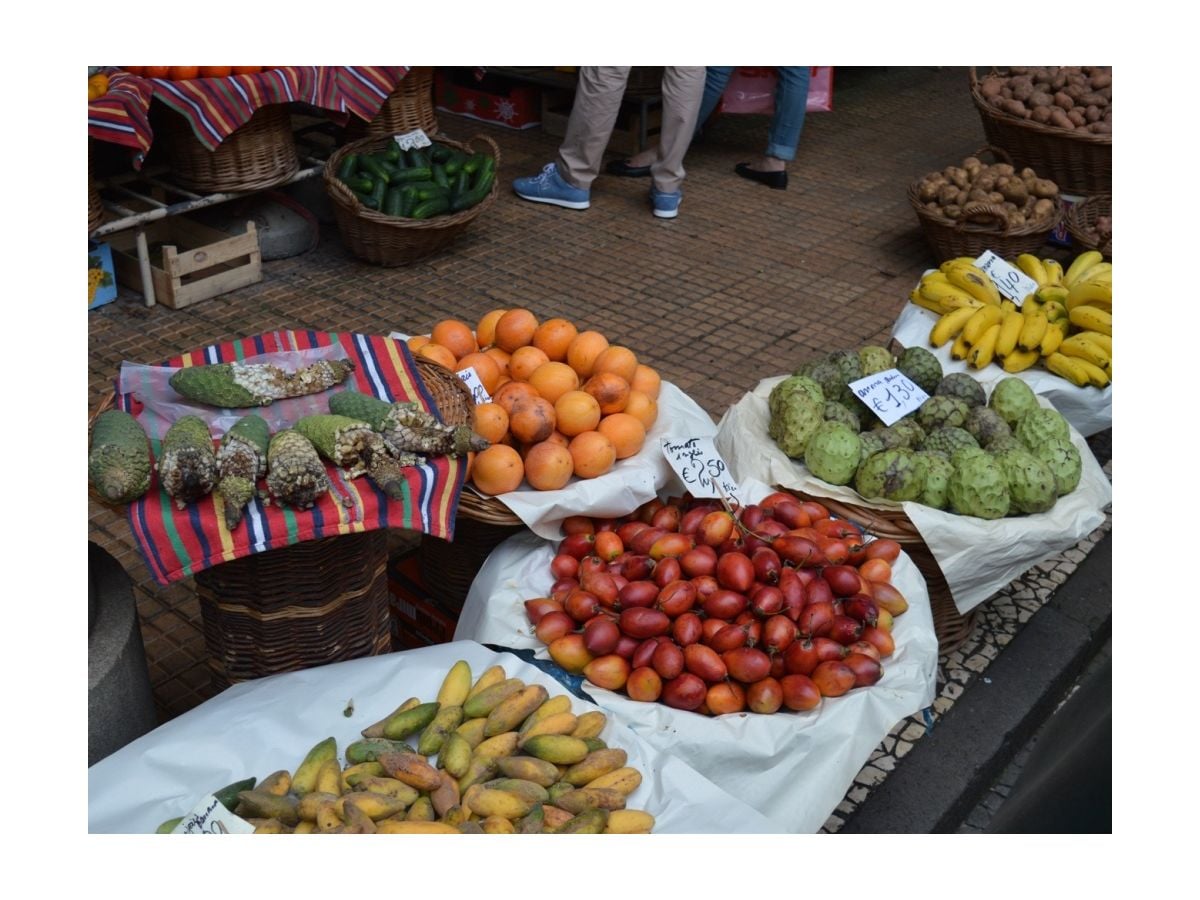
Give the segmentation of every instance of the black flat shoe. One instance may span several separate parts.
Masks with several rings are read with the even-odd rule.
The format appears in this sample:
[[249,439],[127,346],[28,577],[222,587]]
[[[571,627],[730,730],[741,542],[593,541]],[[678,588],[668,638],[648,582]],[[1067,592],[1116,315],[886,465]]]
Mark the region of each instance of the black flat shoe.
[[735,172],[740,176],[766,185],[771,188],[783,190],[787,188],[788,177],[786,171],[768,172],[754,170],[746,163],[740,163],[735,166]]
[[625,159],[618,159],[609,162],[606,167],[606,171],[610,174],[628,177],[648,177],[651,173],[651,166],[631,166]]

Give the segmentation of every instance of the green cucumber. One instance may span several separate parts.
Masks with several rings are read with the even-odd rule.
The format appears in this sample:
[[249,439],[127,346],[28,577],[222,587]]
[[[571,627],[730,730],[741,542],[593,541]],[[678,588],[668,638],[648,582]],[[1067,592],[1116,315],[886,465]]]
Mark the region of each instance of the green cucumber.
[[432,161],[428,152],[419,148],[414,148],[409,151],[409,159],[411,167],[416,168],[431,168]]
[[456,176],[452,190],[452,195],[456,198],[464,194],[470,190],[470,176],[465,172],[460,171]]
[[399,146],[395,141],[391,141],[383,152],[383,155],[386,161],[394,165],[398,162],[403,161],[403,154]]
[[375,185],[370,197],[371,201],[370,208],[374,210],[381,210],[388,185],[384,180],[378,180]]
[[359,155],[355,154],[347,154],[341,161],[337,170],[336,177],[341,181],[345,182],[356,173]]
[[450,157],[453,151],[449,147],[439,144],[434,144],[429,150],[431,161],[435,163],[445,163]]
[[443,195],[422,201],[413,211],[412,218],[417,219],[425,219],[449,211],[451,206],[449,198]]
[[384,199],[382,210],[385,215],[398,217],[402,215],[401,211],[402,205],[402,195],[403,189],[399,187],[393,186],[387,189]]
[[411,216],[412,212],[419,200],[416,189],[410,186],[406,186],[400,189],[401,196],[399,216],[407,218]]
[[434,163],[432,170],[432,179],[437,185],[450,189],[450,182],[444,167],[441,163]]
[[472,189],[456,196],[452,202],[451,207],[454,212],[458,212],[471,208],[480,202],[487,196],[490,189],[490,184],[487,189],[481,191],[477,189]]
[[481,163],[475,173],[473,183],[473,188],[479,188],[486,180],[490,184],[491,179],[494,177],[496,166],[494,157],[490,156],[486,156]]
[[341,179],[346,186],[356,193],[370,194],[374,190],[375,183],[374,179],[369,176],[360,174]]
[[389,183],[392,177],[388,168],[386,168],[382,160],[373,155],[365,155],[360,158],[360,165],[363,171],[370,175],[378,181],[382,181],[385,185]]
[[396,173],[393,178],[393,183],[404,184],[419,182],[431,181],[433,177],[433,172],[431,168],[427,167],[412,167]]
[[486,154],[481,152],[473,153],[463,165],[463,169],[473,176],[483,164],[485,159],[492,159]]
[[438,197],[449,199],[450,194],[448,189],[438,185],[430,183],[428,186],[417,186],[417,196],[420,201],[424,202]]

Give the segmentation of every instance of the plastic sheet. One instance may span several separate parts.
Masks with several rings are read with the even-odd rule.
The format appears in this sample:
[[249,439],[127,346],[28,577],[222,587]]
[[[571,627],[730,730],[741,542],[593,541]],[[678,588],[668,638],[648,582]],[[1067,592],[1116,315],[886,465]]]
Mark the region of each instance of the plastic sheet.
[[[508,653],[497,653],[473,642],[458,642],[346,662],[239,684],[135,741],[89,768],[89,833],[152,833],[162,821],[188,813],[203,797],[222,786],[252,775],[259,778],[284,768],[292,772],[313,745],[331,735],[337,738],[339,752],[358,737],[361,729],[387,715],[410,695],[433,700],[448,669],[460,658],[468,661],[476,677],[491,665],[502,664],[509,676],[545,685],[552,695],[563,693],[561,686],[539,669]],[[656,817],[655,833],[769,833],[781,831],[779,826],[701,776],[682,759],[669,756],[612,718],[600,736],[612,746],[627,750],[629,763],[643,774],[643,782],[627,801],[628,807],[648,811]],[[596,707],[573,697],[572,709],[578,714]],[[355,707],[352,718],[342,715],[350,699]]]
[[[817,831],[836,807],[871,753],[897,722],[929,705],[934,698],[937,657],[937,642],[925,583],[915,565],[903,553],[895,563],[893,582],[911,604],[909,610],[894,621],[895,653],[884,662],[884,676],[878,684],[823,701],[819,709],[804,713],[782,711],[772,715],[747,713],[710,717],[657,704],[637,702],[584,681],[583,688],[607,712],[652,746],[681,758],[720,787],[745,802],[789,832],[808,833]],[[523,606],[524,600],[547,595],[553,580],[548,570],[557,545],[526,533],[510,537],[491,554],[471,586],[454,637],[533,651],[540,659],[549,659],[548,649],[534,635]],[[743,478],[743,487],[754,501],[766,494],[766,487]]]
[[[1105,520],[1103,510],[1112,500],[1111,484],[1080,433],[1072,428],[1071,439],[1082,457],[1082,477],[1076,490],[1058,499],[1054,507],[1045,513],[992,520],[954,514],[911,502],[901,504],[879,500],[866,501],[852,487],[832,485],[812,475],[800,461],[788,457],[768,435],[770,390],[787,376],[766,379],[726,411],[718,427],[716,445],[739,479],[755,478],[770,484],[854,504],[889,509],[902,508],[922,536],[943,572],[959,612],[965,614],[1032,566],[1077,543]],[[1038,398],[1042,406],[1053,406],[1045,397]]]

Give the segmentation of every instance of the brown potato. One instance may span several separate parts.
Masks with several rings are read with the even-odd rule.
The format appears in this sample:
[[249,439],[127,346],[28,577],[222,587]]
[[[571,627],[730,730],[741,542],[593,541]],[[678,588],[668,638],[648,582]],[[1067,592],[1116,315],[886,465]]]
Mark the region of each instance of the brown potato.
[[1081,108],[1077,107],[1068,111],[1067,114],[1068,118],[1074,123],[1077,128],[1085,126],[1088,123],[1084,112]]
[[971,180],[969,174],[965,169],[958,167],[949,167],[946,171],[949,181],[961,189],[969,187]]
[[1088,123],[1092,123],[1100,120],[1102,116],[1100,108],[1094,105],[1089,105],[1085,111],[1085,117]]
[[943,206],[942,209],[942,214],[950,219],[958,219],[961,214],[961,207],[954,204]]
[[946,181],[939,175],[937,176],[928,176],[920,182],[918,190],[918,197],[923,202],[927,202],[936,199],[939,189]]
[[1111,71],[1093,72],[1090,78],[1090,83],[1093,90],[1098,90],[1106,88],[1111,88],[1112,80]]
[[1058,91],[1067,85],[1067,73],[1060,70],[1053,74],[1050,83],[1053,90]]
[[995,186],[996,176],[986,169],[984,169],[976,180],[975,185],[981,189],[987,191],[991,191]]
[[1086,86],[1081,84],[1068,84],[1062,91],[1078,103],[1080,97],[1089,92]]
[[967,198],[969,202],[989,202],[990,198],[989,193],[976,187],[969,190]]
[[1054,99],[1052,95],[1046,92],[1038,90],[1032,93],[1026,104],[1033,108],[1047,107],[1053,105]]
[[1005,101],[1001,106],[1001,109],[1011,115],[1023,118],[1029,117],[1031,113],[1021,101],[1014,99]]
[[937,195],[937,200],[940,206],[944,206],[956,202],[959,190],[955,185],[948,183],[942,185],[939,189]]
[[1029,186],[1036,180],[1037,176],[1036,172],[1031,168],[1027,166],[1022,169],[1019,174],[1022,181],[1024,181],[1027,186]]
[[988,194],[988,200],[993,203],[1000,204],[1004,203],[1004,195],[996,190]]
[[1051,113],[1051,124],[1057,127],[1073,130],[1075,126],[1067,116],[1065,112],[1060,108],[1055,108]]
[[1053,214],[1055,210],[1055,205],[1053,200],[1047,199],[1038,199],[1033,207],[1032,218],[1035,220],[1050,218]]
[[1011,175],[1015,174],[1015,169],[1010,163],[997,163],[992,166],[992,170],[998,175]]
[[1024,102],[1028,100],[1034,92],[1033,83],[1027,79],[1019,83],[1014,83],[1012,90],[1014,99]]
[[1058,196],[1059,192],[1057,184],[1051,180],[1047,179],[1038,179],[1035,183],[1034,188],[1032,192],[1034,196],[1041,198],[1054,198]]
[[1059,91],[1053,96],[1054,104],[1063,110],[1068,110],[1074,107],[1074,100],[1069,94],[1064,91]]
[[1052,110],[1057,107],[1045,106],[1040,106],[1033,109],[1031,118],[1038,123],[1045,124],[1049,123],[1051,119]]
[[1004,99],[1012,99],[1013,95],[1013,90],[1011,86],[1006,84],[1003,88],[1001,92],[1001,97]]
[[980,86],[980,91],[983,97],[989,100],[1000,95],[1004,85],[1004,79],[993,77],[989,77],[984,79]]
[[1010,229],[1020,228],[1026,225],[1026,217],[1019,211],[1014,210],[1009,212],[1008,217],[1008,225]]
[[1024,181],[1017,177],[1010,177],[1005,185],[1000,188],[1000,191],[1006,199],[1019,206],[1024,203],[1029,195],[1029,192]]
[[1092,123],[1087,126],[1087,130],[1091,133],[1098,134],[1112,134],[1112,126],[1110,121],[1100,121]]
[[1108,100],[1102,94],[1092,91],[1081,95],[1078,99],[1078,105],[1103,107],[1108,105]]

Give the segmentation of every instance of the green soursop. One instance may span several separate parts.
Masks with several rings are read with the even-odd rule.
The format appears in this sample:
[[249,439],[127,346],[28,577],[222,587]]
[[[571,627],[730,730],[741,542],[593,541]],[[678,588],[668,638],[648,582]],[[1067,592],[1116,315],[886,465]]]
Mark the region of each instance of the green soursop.
[[996,410],[1011,428],[1015,428],[1017,424],[1026,411],[1038,408],[1038,403],[1035,394],[1028,384],[1018,377],[1012,376],[1001,379],[995,387],[988,401],[988,406]]
[[[838,368],[840,375],[840,383],[842,387],[841,399],[845,402],[856,399],[853,393],[848,387],[849,383],[861,379],[864,375],[861,362],[858,353],[852,350],[838,351],[830,355],[830,359]],[[840,399],[838,394],[830,394],[831,398]]]
[[955,372],[947,375],[940,381],[935,390],[935,396],[947,396],[956,397],[966,403],[969,408],[981,407],[986,405],[986,395],[982,386],[970,374],[963,372]]
[[1025,450],[1027,449],[1011,432],[1007,434],[1001,434],[995,437],[987,444],[986,449],[993,454],[1004,452],[1013,449],[1020,449]]
[[957,450],[966,447],[979,448],[978,443],[972,435],[963,428],[952,426],[946,426],[934,429],[928,433],[920,449],[930,451],[936,451],[951,455]]
[[1070,429],[1064,417],[1054,409],[1039,407],[1026,411],[1013,430],[1014,436],[1028,448],[1035,449],[1050,439],[1070,440]]
[[824,417],[826,421],[836,421],[845,424],[857,433],[861,428],[861,423],[858,412],[841,402],[831,400],[826,402],[824,410]]
[[1082,461],[1079,450],[1069,440],[1051,439],[1040,447],[1031,450],[1034,456],[1046,465],[1055,478],[1057,496],[1062,496],[1071,492],[1077,487],[1081,477]]
[[991,449],[990,445],[996,438],[1011,436],[1011,430],[1006,422],[995,410],[985,406],[976,406],[970,410],[963,427],[976,439],[980,446]]
[[900,443],[896,446],[914,450],[922,444],[926,436],[926,431],[918,422],[916,418],[911,415],[899,420],[885,430],[899,436]]
[[917,422],[928,431],[942,427],[961,427],[965,424],[970,408],[967,403],[956,397],[943,395],[931,397],[917,411]]
[[823,407],[825,400],[824,394],[818,383],[809,378],[801,375],[793,375],[778,383],[771,391],[768,398],[768,406],[772,416],[781,411],[793,395],[799,393],[803,394],[818,402]]
[[1022,449],[1012,449],[994,455],[1001,465],[1008,480],[1010,498],[1013,512],[1030,514],[1044,512],[1053,507],[1057,498],[1056,481],[1049,467],[1036,458],[1032,453]]
[[870,456],[887,449],[881,431],[868,431],[860,434],[860,464]]
[[948,495],[950,506],[956,513],[987,519],[997,519],[1008,515],[1011,503],[1007,478],[1001,463],[985,451],[973,451],[968,448],[957,452],[951,459],[953,469],[948,486]]
[[862,374],[864,376],[891,369],[895,367],[895,358],[886,348],[874,345],[868,345],[859,349],[858,353]]
[[939,452],[919,451],[916,455],[924,466],[924,474],[923,489],[918,501],[924,505],[939,509],[945,509],[948,504],[948,486],[953,467],[946,455]]
[[860,440],[857,432],[841,422],[827,421],[822,423],[808,441],[804,456],[805,465],[816,477],[833,484],[847,484],[854,478],[860,458]]
[[793,377],[782,382],[775,390],[790,382],[808,382],[808,384],[793,384],[790,392],[781,392],[777,395],[773,389],[769,405],[773,408],[768,427],[768,434],[789,457],[802,458],[808,441],[823,421],[824,401],[817,386],[806,378]]
[[905,348],[897,360],[896,368],[919,386],[932,397],[937,386],[943,378],[943,371],[940,362],[935,355],[923,347],[913,347]]
[[915,500],[920,497],[924,486],[922,477],[923,467],[917,460],[913,451],[905,449],[883,450],[869,457],[861,464],[855,477],[855,487],[860,494],[868,498],[881,498],[897,501]]
[[827,357],[811,365],[811,368],[805,367],[798,371],[797,375],[803,373],[820,385],[826,400],[848,400],[853,397],[842,378],[841,369],[833,359]]

